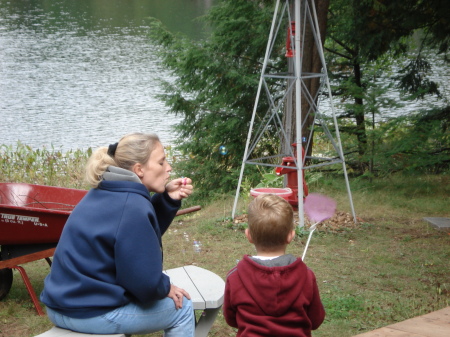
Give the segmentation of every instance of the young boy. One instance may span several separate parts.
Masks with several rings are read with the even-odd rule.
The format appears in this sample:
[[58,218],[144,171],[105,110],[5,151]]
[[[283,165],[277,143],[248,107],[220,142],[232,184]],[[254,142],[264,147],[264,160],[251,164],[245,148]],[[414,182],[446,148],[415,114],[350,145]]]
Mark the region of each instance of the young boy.
[[263,194],[254,199],[249,206],[248,213],[248,229],[245,230],[245,234],[250,243],[254,244],[256,249],[256,256],[245,255],[235,268],[229,271],[226,282],[223,311],[226,321],[230,326],[238,328],[237,336],[245,337],[256,336],[260,337],[265,336],[311,336],[311,330],[317,329],[324,320],[325,312],[320,297],[314,273],[305,265],[301,259],[285,253],[287,245],[292,241],[295,235],[292,207],[287,201],[277,195]]

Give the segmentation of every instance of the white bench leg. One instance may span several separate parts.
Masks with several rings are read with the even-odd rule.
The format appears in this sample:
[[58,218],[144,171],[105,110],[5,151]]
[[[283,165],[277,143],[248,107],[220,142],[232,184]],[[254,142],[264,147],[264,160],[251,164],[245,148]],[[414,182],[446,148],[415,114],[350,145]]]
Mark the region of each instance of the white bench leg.
[[206,309],[203,311],[202,316],[201,316],[196,324],[195,333],[195,337],[207,337],[208,334],[214,322],[221,307],[220,305],[220,307],[212,309]]

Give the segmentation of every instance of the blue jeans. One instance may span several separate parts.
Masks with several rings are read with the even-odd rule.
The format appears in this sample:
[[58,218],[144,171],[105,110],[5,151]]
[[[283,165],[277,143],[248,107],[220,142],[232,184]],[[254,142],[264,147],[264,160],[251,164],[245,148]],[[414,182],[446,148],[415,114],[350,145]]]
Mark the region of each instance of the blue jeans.
[[183,298],[183,307],[177,310],[173,301],[171,298],[167,298],[144,305],[132,303],[116,309],[97,317],[81,319],[68,317],[60,314],[48,307],[47,312],[49,318],[56,326],[75,331],[85,333],[110,334],[122,333],[125,334],[146,334],[164,330],[164,337],[194,337],[195,323],[194,311],[190,300]]

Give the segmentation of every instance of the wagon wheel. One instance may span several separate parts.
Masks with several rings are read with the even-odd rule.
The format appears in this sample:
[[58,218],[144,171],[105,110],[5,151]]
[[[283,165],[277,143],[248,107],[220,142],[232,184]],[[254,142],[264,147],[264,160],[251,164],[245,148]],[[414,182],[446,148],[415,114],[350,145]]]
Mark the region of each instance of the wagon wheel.
[[10,290],[12,285],[13,277],[12,269],[6,268],[2,269],[0,269],[0,300],[1,300],[5,297],[6,297]]

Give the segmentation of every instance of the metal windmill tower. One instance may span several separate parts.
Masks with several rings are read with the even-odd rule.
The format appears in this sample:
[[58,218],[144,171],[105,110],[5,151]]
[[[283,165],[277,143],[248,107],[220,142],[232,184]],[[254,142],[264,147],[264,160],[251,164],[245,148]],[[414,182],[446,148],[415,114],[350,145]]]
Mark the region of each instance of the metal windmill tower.
[[[298,184],[298,199],[299,226],[304,226],[303,202],[304,192],[302,188],[303,184],[303,170],[326,165],[341,163],[353,217],[356,223],[356,218],[340,137],[323,50],[320,34],[319,25],[314,0],[277,0],[276,3],[257,93],[249,130],[233,208],[232,217],[234,218],[243,178],[245,165],[250,164],[297,170]],[[295,151],[290,144],[300,144],[307,149],[311,143],[313,134],[307,125],[314,126],[321,129],[328,140],[333,157],[329,157],[310,155],[303,156],[299,145],[299,151]],[[273,55],[274,47],[279,45],[277,37],[286,38],[286,28],[287,26],[286,54],[281,56],[287,58],[288,72],[275,74],[270,73],[270,66],[274,60],[279,60],[281,55]],[[316,57],[320,58],[321,70],[315,73],[306,71],[303,58],[305,42],[307,38],[313,40],[317,53]],[[287,144],[278,155],[264,154],[258,158],[258,143],[272,139],[278,136],[282,144]],[[266,95],[268,108],[265,112],[260,111],[260,102],[263,90]],[[294,158],[293,163],[288,166],[282,163],[280,159],[287,156]],[[327,105],[327,114],[323,113],[319,107],[320,103]],[[317,90],[310,90],[310,84],[314,79],[317,84]],[[277,86],[270,86],[275,80],[283,84]],[[326,99],[319,99],[320,92],[327,97]],[[272,87],[279,88],[271,92]]]

